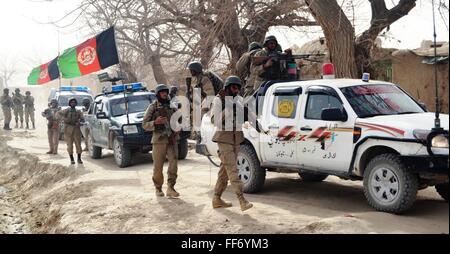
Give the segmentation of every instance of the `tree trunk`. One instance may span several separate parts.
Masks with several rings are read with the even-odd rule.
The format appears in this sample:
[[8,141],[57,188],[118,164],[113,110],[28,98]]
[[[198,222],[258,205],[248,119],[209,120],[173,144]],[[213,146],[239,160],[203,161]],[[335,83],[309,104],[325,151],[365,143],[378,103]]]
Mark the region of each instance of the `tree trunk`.
[[125,72],[127,79],[126,78],[127,83],[133,83],[138,82],[138,79],[133,67],[129,62],[122,61],[121,64],[122,71]]
[[164,70],[161,63],[161,57],[158,55],[150,55],[148,61],[149,59],[149,64],[151,65],[153,72],[154,77],[157,83],[160,84],[167,84],[167,78]]
[[336,77],[341,78],[357,78],[358,73],[355,56],[355,39],[354,30],[351,23],[335,0],[321,1],[323,0],[305,0],[312,14],[323,29],[326,38],[328,48],[330,52],[330,60],[335,66]]

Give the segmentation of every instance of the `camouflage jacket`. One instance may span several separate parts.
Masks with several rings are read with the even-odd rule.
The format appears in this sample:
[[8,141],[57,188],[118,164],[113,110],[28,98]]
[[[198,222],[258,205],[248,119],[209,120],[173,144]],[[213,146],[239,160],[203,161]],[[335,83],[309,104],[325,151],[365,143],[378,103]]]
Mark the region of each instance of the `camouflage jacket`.
[[[165,144],[169,144],[169,138],[173,138],[174,133],[170,125],[170,123],[172,116],[176,111],[176,109],[171,108],[170,104],[163,104],[157,100],[148,107],[146,111],[143,119],[142,126],[144,130],[153,132],[151,144],[159,144],[157,143]],[[167,124],[163,125],[156,125],[155,120],[161,116],[167,118]]]
[[0,97],[0,103],[2,107],[2,109],[9,109],[9,110],[14,106],[12,98],[8,95],[4,95]]
[[32,96],[25,96],[24,101],[25,108],[29,110],[35,110],[34,105],[34,97]]
[[59,112],[59,114],[61,118],[65,125],[74,126],[80,126],[84,121],[84,119],[83,112],[79,110],[75,109],[73,109],[69,107],[69,108],[66,109]]
[[14,105],[15,108],[19,108],[23,107],[24,101],[24,96],[20,94],[14,94],[12,98]]
[[60,117],[59,113],[61,110],[60,106],[56,108],[50,107],[46,109],[42,112],[42,116],[46,118],[47,120],[47,125],[49,129],[58,129],[59,127]]
[[[212,113],[211,120],[214,125],[217,129],[213,136],[212,140],[213,142],[222,143],[233,145],[240,145],[244,140],[244,135],[242,131],[242,124],[237,123],[236,112],[228,112],[225,108],[225,96],[218,94],[214,99],[212,109]],[[233,130],[226,130],[225,125],[226,120],[230,120],[228,118],[232,119]],[[238,99],[242,101],[242,96]],[[234,114],[231,117],[230,114]]]

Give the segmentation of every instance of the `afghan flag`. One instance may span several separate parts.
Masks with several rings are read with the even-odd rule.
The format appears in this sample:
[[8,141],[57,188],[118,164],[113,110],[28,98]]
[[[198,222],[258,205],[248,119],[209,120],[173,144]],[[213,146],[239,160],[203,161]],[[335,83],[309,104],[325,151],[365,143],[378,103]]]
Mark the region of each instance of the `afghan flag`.
[[58,64],[63,78],[73,78],[82,76],[94,72],[98,71],[119,63],[119,61],[116,44],[114,27],[111,27],[93,38],[89,39],[83,43],[75,47],[65,50],[63,54],[59,57]]
[[44,84],[51,81],[59,78],[60,74],[57,62],[57,58],[56,58],[48,63],[47,63],[33,69],[31,73],[29,74],[28,79],[28,85],[39,85]]

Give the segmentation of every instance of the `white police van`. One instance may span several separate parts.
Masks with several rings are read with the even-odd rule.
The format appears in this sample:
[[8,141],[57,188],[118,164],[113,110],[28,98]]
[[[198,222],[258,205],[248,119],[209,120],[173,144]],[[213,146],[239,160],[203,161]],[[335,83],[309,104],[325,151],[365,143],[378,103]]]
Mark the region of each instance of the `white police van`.
[[[241,146],[238,161],[239,176],[243,183],[245,192],[254,193],[261,190],[265,182],[266,170],[279,169],[295,169],[304,181],[322,181],[329,175],[339,176],[344,179],[364,181],[364,192],[369,204],[379,211],[401,213],[409,209],[414,203],[418,190],[431,186],[435,186],[440,195],[448,202],[449,145],[448,140],[449,116],[441,114],[442,130],[434,130],[435,114],[427,112],[422,105],[417,102],[396,84],[380,81],[345,79],[322,79],[307,81],[281,82],[265,82],[254,96],[259,100],[260,110],[259,122],[266,132],[259,132],[246,123],[244,127],[245,142]],[[201,144],[197,144],[197,153],[209,156],[217,156],[217,144],[211,141],[215,130],[207,114],[202,121]]]

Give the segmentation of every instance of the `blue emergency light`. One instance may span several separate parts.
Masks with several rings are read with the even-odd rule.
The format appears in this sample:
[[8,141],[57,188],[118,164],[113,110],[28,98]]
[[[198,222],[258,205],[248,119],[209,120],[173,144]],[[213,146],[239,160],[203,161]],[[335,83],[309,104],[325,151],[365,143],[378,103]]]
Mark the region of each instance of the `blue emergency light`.
[[117,85],[113,86],[111,92],[114,93],[118,93],[126,91],[138,91],[143,89],[144,88],[142,83],[133,83],[129,84],[125,84]]
[[85,86],[73,86],[75,87],[68,86],[64,86],[60,88],[60,91],[73,91],[84,92],[88,93],[89,92],[89,88]]

